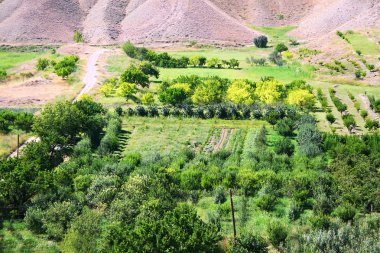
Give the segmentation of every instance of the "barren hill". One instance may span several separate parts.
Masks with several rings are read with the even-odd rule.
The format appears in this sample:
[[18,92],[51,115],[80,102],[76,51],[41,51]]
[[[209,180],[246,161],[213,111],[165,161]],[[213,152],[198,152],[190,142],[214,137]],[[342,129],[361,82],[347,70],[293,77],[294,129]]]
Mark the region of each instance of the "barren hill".
[[146,43],[190,41],[194,40],[212,43],[229,44],[243,44],[250,43],[259,33],[253,30],[249,25],[266,26],[295,25],[299,27],[291,34],[301,38],[308,38],[319,37],[339,29],[347,29],[380,26],[380,0],[284,0],[236,0],[232,1],[226,0],[32,0],[0,0],[0,42],[66,42],[71,41],[74,30],[79,30],[83,32],[87,41],[94,43],[115,43],[127,40]]

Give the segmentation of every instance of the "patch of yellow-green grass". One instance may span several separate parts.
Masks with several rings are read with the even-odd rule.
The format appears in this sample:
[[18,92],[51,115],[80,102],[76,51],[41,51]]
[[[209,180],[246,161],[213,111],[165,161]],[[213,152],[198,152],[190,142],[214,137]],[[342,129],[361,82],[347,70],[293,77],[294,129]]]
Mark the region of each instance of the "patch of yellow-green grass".
[[125,152],[137,152],[145,156],[159,152],[161,154],[165,154],[177,152],[195,143],[196,143],[201,147],[205,144],[212,128],[237,128],[244,129],[261,127],[265,123],[261,121],[247,120],[224,120],[214,119],[206,120],[191,118],[160,118],[126,117],[123,122],[123,129],[131,133],[130,134]]
[[[0,134],[0,158],[6,157],[7,156],[12,152],[17,149],[17,134],[11,133],[10,134],[4,135],[5,134]],[[22,143],[26,141],[28,139],[29,135],[27,134],[21,134],[20,137],[20,143]]]
[[293,38],[288,35],[288,33],[296,28],[296,26],[290,26],[272,27],[268,27],[252,26],[252,28],[265,34],[268,36],[270,44],[274,45],[278,43],[283,43],[288,44],[289,40]]
[[308,79],[312,77],[314,71],[313,67],[308,65],[293,64],[291,65],[286,65],[281,67],[275,66],[251,66],[241,69],[220,69],[198,68],[176,69],[160,69],[161,74],[160,76],[160,80],[171,80],[181,75],[197,75],[203,77],[220,76],[218,77],[233,79],[247,79],[257,81],[264,77],[270,76],[284,82],[290,82],[294,80],[301,79]]
[[29,252],[52,253],[56,253],[60,252],[58,245],[54,241],[50,241],[45,238],[41,236],[37,236],[30,231],[26,229],[24,222],[14,221],[5,221],[0,231],[0,236],[1,244],[0,249],[3,252],[13,253],[22,252]]
[[127,55],[123,53],[124,54],[118,54],[108,57],[107,62],[107,71],[114,74],[119,75],[131,64],[139,61],[134,59],[133,59],[127,56]]
[[318,88],[325,89],[333,88],[334,85],[337,85],[337,88],[338,92],[344,93],[348,94],[348,92],[352,93],[355,96],[366,93],[370,95],[373,95],[377,97],[380,97],[380,86],[376,85],[366,85],[360,84],[354,85],[346,84],[342,84],[338,82],[335,83],[322,81],[313,80],[308,82],[316,89]]
[[346,36],[350,42],[350,43],[356,51],[358,50],[362,52],[363,55],[374,56],[379,56],[380,54],[380,45],[375,42],[371,40],[365,35],[361,33],[355,32],[353,33],[347,33]]
[[0,69],[2,69],[7,70],[15,67],[25,62],[27,62],[36,58],[42,55],[44,53],[32,52],[25,52],[21,53],[17,52],[1,52],[0,50]]

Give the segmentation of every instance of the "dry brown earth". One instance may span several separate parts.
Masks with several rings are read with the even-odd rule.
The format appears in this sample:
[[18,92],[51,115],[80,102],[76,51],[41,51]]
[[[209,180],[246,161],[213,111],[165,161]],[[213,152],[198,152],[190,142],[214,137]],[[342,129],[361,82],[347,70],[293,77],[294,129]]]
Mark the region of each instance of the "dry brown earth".
[[74,30],[79,30],[83,32],[89,43],[116,43],[128,40],[145,43],[169,43],[195,40],[209,43],[228,44],[246,44],[251,42],[259,33],[248,27],[252,25],[267,26],[294,25],[299,27],[290,33],[301,39],[312,40],[332,33],[338,29],[343,30],[358,28],[380,27],[380,4],[379,0],[236,0],[232,1],[228,0],[32,0],[2,0],[0,4],[0,42],[12,43],[19,42],[35,43],[40,42],[71,42]]

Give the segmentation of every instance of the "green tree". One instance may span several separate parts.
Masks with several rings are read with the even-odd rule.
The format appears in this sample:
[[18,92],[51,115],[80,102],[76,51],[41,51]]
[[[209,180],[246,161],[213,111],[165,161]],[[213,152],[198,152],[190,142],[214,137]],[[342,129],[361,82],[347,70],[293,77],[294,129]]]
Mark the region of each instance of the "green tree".
[[254,40],[254,43],[256,47],[261,48],[266,48],[268,43],[268,38],[265,36],[258,36],[260,37],[256,37]]
[[221,62],[220,59],[216,58],[209,58],[211,59],[207,59],[206,65],[210,68],[218,68],[216,67],[221,68],[218,66],[221,66]]
[[94,253],[98,252],[98,240],[94,240],[94,238],[99,238],[101,233],[101,227],[102,213],[97,210],[93,210],[85,208],[82,214],[76,218],[71,224],[70,228],[68,232],[65,236],[62,246],[62,252],[67,253],[77,252],[80,253]]
[[116,95],[122,97],[127,98],[127,99],[131,97],[132,96],[137,93],[137,88],[135,83],[133,83],[121,82],[121,84],[120,82],[116,91]]
[[263,81],[257,82],[256,87],[255,95],[263,102],[267,104],[274,104],[279,100],[282,95],[282,91],[284,87],[279,81],[275,80],[265,80],[267,81]]
[[213,79],[209,79],[211,80],[206,80],[203,82],[198,86],[196,88],[192,97],[192,101],[197,104],[207,104],[220,103],[224,101],[226,93],[226,87],[219,80]]
[[141,98],[141,102],[145,105],[150,105],[154,104],[155,101],[154,96],[152,93],[147,93],[143,94]]
[[115,227],[111,240],[111,245],[113,245],[113,250],[117,252],[155,252],[159,253],[170,252],[186,253],[211,252],[217,252],[218,248],[218,243],[221,238],[218,229],[215,225],[204,223],[198,216],[196,210],[186,204],[179,204],[174,210],[166,212],[162,218],[160,218],[153,214],[143,216],[139,217],[134,227],[127,228],[123,226]]
[[45,106],[40,115],[36,117],[33,127],[34,132],[44,141],[48,143],[62,146],[70,144],[74,144],[79,137],[84,119],[83,120],[84,115],[75,105],[68,101],[63,102],[58,102],[54,104],[49,104]]
[[82,43],[84,42],[84,38],[82,33],[78,31],[75,31],[73,37],[74,42],[78,43]]
[[56,74],[64,79],[68,77],[71,74],[76,71],[77,67],[77,64],[79,60],[79,57],[77,56],[65,56],[63,60],[60,61],[54,65],[54,71]]
[[120,77],[120,81],[124,83],[133,83],[142,87],[142,88],[149,87],[149,83],[150,84],[148,75],[144,74],[144,72],[139,68],[134,65],[131,65],[127,70],[122,73]]
[[284,43],[280,43],[276,45],[275,50],[276,51],[281,53],[287,51],[288,49],[288,48]]
[[162,103],[166,104],[170,104],[174,105],[183,104],[190,96],[191,89],[189,85],[185,83],[181,84],[179,83],[171,86],[165,89],[162,89],[159,94],[159,99]]
[[144,74],[149,76],[153,76],[157,79],[159,78],[160,74],[159,70],[150,62],[145,61],[141,63],[140,63],[139,67],[140,69]]
[[310,91],[302,89],[292,90],[288,95],[287,102],[291,105],[295,105],[302,109],[307,109],[311,110],[314,106],[316,101],[315,98],[314,93],[313,95]]
[[51,62],[47,59],[45,58],[42,58],[38,59],[38,61],[36,67],[38,71],[42,71],[49,67],[50,63]]
[[196,67],[200,66],[200,61],[201,57],[196,55],[191,57],[190,56],[189,63],[189,64],[193,66],[194,67]]
[[292,156],[295,150],[295,146],[294,145],[291,141],[291,139],[287,138],[283,138],[276,142],[275,146],[274,147],[274,151],[278,154],[280,155],[285,154],[289,156]]
[[244,80],[235,80],[229,87],[227,91],[227,99],[235,104],[243,105],[241,104],[249,105],[253,104],[254,100],[253,99],[254,94],[254,90],[251,84]]

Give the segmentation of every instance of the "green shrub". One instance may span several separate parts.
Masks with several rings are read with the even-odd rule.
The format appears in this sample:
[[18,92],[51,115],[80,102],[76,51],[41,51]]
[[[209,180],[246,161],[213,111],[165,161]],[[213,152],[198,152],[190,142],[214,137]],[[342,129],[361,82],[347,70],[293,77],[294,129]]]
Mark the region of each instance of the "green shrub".
[[0,69],[0,81],[2,81],[6,80],[8,75],[7,76],[7,72],[3,69]]
[[361,117],[364,119],[366,119],[368,116],[368,111],[366,110],[362,110],[360,113]]
[[225,189],[224,191],[223,187],[218,187],[215,191],[214,203],[217,204],[222,204],[226,202],[227,198],[225,193]]
[[330,124],[333,124],[336,120],[335,116],[331,113],[327,113],[326,116],[326,118]]
[[284,43],[280,43],[276,45],[275,50],[276,51],[281,53],[288,50],[288,48]]
[[33,232],[39,234],[41,234],[45,232],[44,228],[43,230],[43,225],[44,213],[41,209],[37,208],[29,208],[26,212],[24,220],[27,228]]
[[272,243],[273,246],[278,247],[284,244],[288,236],[288,228],[282,223],[278,221],[273,221],[268,224],[267,232],[269,241]]
[[280,155],[285,154],[289,156],[292,156],[295,150],[295,147],[291,140],[292,139],[286,138],[282,138],[284,139],[281,139],[275,143],[274,150],[276,153]]
[[267,253],[268,251],[268,245],[266,241],[261,236],[257,235],[247,232],[245,232],[234,241],[231,241],[231,242],[228,248],[227,253],[248,253],[252,252],[257,253]]
[[42,71],[48,68],[50,64],[50,61],[49,60],[45,58],[42,58],[38,60],[37,65],[36,67],[38,71]]
[[360,70],[356,70],[355,73],[356,80],[357,79],[363,79],[367,75],[365,71]]
[[352,221],[354,218],[357,212],[356,208],[353,206],[347,203],[346,203],[342,205],[341,205],[334,210],[333,214],[338,217],[343,221],[345,222]]
[[366,118],[365,129],[366,127],[369,131],[373,131],[379,129],[380,126],[378,121],[377,120],[367,119]]
[[331,221],[330,223],[330,218],[326,215],[312,215],[314,216],[310,217],[310,222],[313,228],[316,229],[328,229],[330,227]]
[[268,43],[268,38],[265,36],[258,36],[260,37],[256,37],[254,40],[254,43],[256,47],[261,48],[266,48]]
[[274,194],[265,194],[261,196],[260,196],[258,200],[257,201],[257,205],[261,210],[268,211],[268,212],[273,211],[275,206],[276,206],[278,199]]
[[73,37],[73,41],[77,43],[82,43],[84,42],[84,38],[82,33],[78,31],[75,31]]

